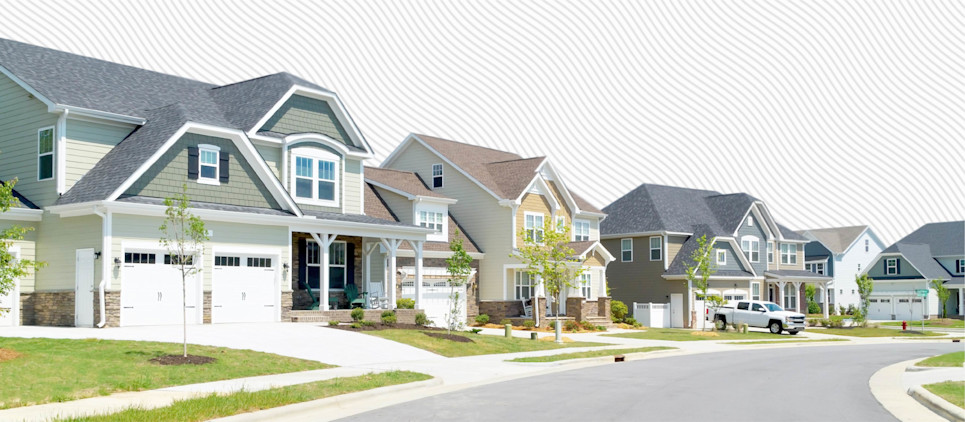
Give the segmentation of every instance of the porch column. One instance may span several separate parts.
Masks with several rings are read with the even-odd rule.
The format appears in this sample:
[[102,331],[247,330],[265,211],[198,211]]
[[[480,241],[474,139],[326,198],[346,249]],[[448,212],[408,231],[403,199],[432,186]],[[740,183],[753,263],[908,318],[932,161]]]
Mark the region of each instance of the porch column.
[[825,282],[820,285],[824,301],[823,314],[824,319],[829,319],[829,307],[831,306],[829,298],[828,282]]
[[782,306],[783,308],[784,304],[784,290],[787,283],[787,282],[783,281],[779,281],[775,283],[778,287],[777,291],[778,295],[777,299],[778,305]]
[[310,233],[319,246],[320,278],[319,286],[320,290],[319,305],[320,310],[329,311],[329,304],[330,264],[329,251],[330,247],[337,235],[333,234],[317,233]]
[[[801,312],[801,303],[802,299],[804,299],[800,289],[802,282],[791,282],[795,290],[795,308],[797,312]],[[806,313],[805,311],[800,313]]]
[[398,249],[402,242],[400,239],[383,239],[380,240],[388,253],[389,272],[384,282],[385,294],[389,301],[389,309],[395,309],[396,305],[396,291],[395,287],[396,283],[397,265],[397,255]]
[[422,297],[423,269],[423,251],[424,241],[410,241],[413,247],[415,254],[415,261],[414,265],[415,269],[415,309],[421,309]]
[[370,296],[369,288],[371,281],[371,256],[374,251],[378,247],[378,243],[368,243],[363,245],[363,262],[364,268],[363,272],[364,276],[364,292],[368,292],[367,298],[365,306],[371,306],[372,300]]
[[965,288],[960,288],[958,293],[958,315],[960,316],[965,315],[965,299],[963,299],[963,294],[965,294]]

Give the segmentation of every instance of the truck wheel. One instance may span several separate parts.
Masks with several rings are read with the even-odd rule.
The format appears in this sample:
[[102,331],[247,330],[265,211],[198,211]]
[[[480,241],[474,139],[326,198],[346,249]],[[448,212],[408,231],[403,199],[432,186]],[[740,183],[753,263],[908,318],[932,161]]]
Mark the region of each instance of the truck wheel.
[[799,331],[795,330],[790,330],[787,332],[791,335],[795,335],[798,334]]
[[777,321],[771,321],[769,325],[769,329],[772,334],[781,334],[782,330],[781,322]]
[[715,328],[718,330],[725,330],[726,328],[726,319],[723,317],[718,317],[716,321],[715,322]]

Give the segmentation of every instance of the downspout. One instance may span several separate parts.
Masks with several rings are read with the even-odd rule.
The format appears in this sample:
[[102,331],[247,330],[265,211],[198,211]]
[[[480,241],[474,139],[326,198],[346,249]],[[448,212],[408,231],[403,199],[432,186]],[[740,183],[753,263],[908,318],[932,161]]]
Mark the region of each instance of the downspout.
[[102,218],[102,247],[101,251],[102,269],[102,278],[98,285],[99,295],[100,323],[97,324],[97,328],[103,328],[106,324],[106,311],[105,290],[109,279],[111,259],[111,252],[112,242],[111,237],[112,229],[112,214],[109,210],[105,212],[98,210],[95,206],[94,213]]
[[58,119],[56,127],[55,161],[54,165],[55,171],[56,189],[58,196],[66,192],[66,138],[67,118],[70,110],[64,109]]

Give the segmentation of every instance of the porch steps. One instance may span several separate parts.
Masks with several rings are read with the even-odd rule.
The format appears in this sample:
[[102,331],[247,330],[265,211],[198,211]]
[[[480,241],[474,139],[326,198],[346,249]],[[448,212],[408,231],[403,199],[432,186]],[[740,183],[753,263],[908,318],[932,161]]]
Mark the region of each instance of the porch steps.
[[607,317],[592,316],[585,319],[594,325],[598,326],[602,326],[608,328],[613,328],[614,324],[613,324],[611,319]]

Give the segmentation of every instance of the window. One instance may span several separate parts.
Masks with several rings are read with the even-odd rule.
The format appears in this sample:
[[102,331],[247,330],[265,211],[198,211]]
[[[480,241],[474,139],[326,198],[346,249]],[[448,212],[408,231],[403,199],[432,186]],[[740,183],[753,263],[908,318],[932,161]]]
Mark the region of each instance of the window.
[[125,253],[125,263],[134,264],[156,264],[156,254],[150,253]]
[[580,275],[580,282],[579,284],[581,289],[581,293],[583,297],[587,300],[591,300],[592,287],[591,274],[585,273]]
[[861,265],[859,262],[857,265],[857,270],[860,274],[861,269]]
[[247,266],[249,267],[266,268],[270,268],[272,265],[272,258],[260,258],[248,257],[247,260]]
[[[166,254],[168,255],[164,255],[164,265],[181,265],[181,258],[177,255]],[[193,256],[185,256],[183,264],[189,266],[193,265]]]
[[747,224],[748,226],[752,226],[754,225],[754,221],[753,216],[748,216],[747,219]]
[[749,308],[749,303],[747,302],[739,302],[737,308],[739,310],[748,310]]
[[726,265],[726,250],[721,249],[717,249],[716,252],[716,263],[719,265]]
[[443,214],[438,212],[424,211],[419,211],[419,225],[423,227],[429,228],[434,230],[438,233],[443,230]]
[[965,273],[965,259],[960,259],[956,260],[956,272],[959,273]]
[[621,262],[633,262],[633,246],[632,239],[621,239]]
[[53,178],[54,174],[54,127],[49,127],[38,130],[38,180],[44,180]]
[[306,246],[306,264],[312,266],[316,266],[320,265],[320,257],[318,244],[313,241],[309,241]]
[[[345,241],[334,241],[329,248],[329,289],[343,289],[345,285],[346,281],[347,249]],[[321,267],[319,245],[312,240],[309,240],[306,245],[306,265],[314,267]],[[270,266],[270,259],[267,265]]]
[[443,188],[443,168],[442,164],[432,164],[432,188]]
[[574,240],[577,241],[588,241],[589,239],[590,225],[588,221],[582,220],[574,220],[573,224]]
[[784,309],[798,309],[797,300],[797,291],[792,284],[786,284],[784,290]]
[[538,243],[542,242],[544,230],[544,214],[527,213],[524,215],[525,221],[526,240]]
[[240,266],[240,257],[232,256],[215,256],[214,265],[222,267],[227,266],[231,266],[236,267]]
[[797,260],[797,245],[793,244],[780,244],[781,256],[781,264],[796,264]]
[[556,228],[557,232],[561,232],[565,230],[566,224],[565,216],[557,216],[556,219]]
[[658,236],[653,236],[649,238],[650,250],[650,261],[658,261],[662,259],[662,237]]
[[533,281],[533,276],[524,271],[516,272],[514,285],[515,299],[520,300],[524,300],[533,297],[534,284]]
[[805,263],[805,270],[813,273],[821,275],[825,275],[825,263]]
[[752,236],[743,236],[741,242],[741,247],[744,254],[750,262],[754,262],[755,263],[760,261],[759,253],[760,255],[759,238]]
[[865,248],[865,252],[869,252],[869,239],[865,239],[864,244]]
[[752,282],[754,283],[751,283],[751,299],[754,300],[760,300],[760,283],[756,282]]
[[752,311],[759,312],[765,311],[765,309],[762,305],[757,303],[753,303],[752,306]]
[[774,261],[774,245],[772,242],[768,242],[767,245],[767,262],[769,263],[773,263]]
[[205,145],[203,144],[198,146],[199,158],[198,181],[202,183],[206,183],[219,184],[219,160],[220,148],[212,145]]
[[896,258],[886,259],[886,266],[885,275],[897,275],[899,271],[898,270],[898,259]]
[[310,148],[293,149],[292,186],[296,200],[324,206],[338,206],[338,164],[339,158],[333,154]]

